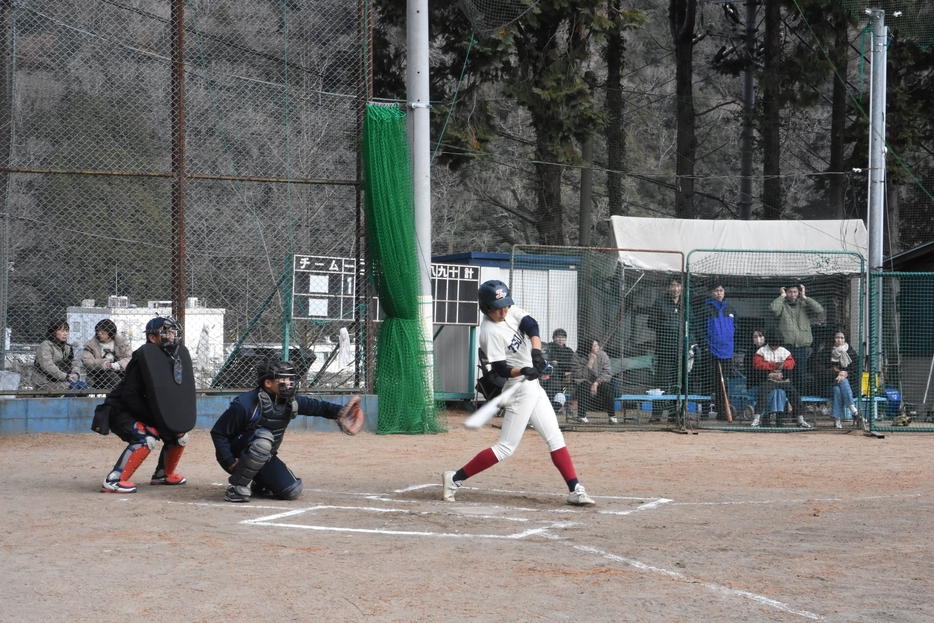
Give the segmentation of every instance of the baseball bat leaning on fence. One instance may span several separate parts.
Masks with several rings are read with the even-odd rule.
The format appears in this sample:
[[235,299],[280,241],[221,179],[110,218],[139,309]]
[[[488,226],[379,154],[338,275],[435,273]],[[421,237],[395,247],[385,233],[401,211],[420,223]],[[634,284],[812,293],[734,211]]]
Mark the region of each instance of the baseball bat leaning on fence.
[[520,381],[507,389],[494,398],[488,401],[481,407],[464,421],[464,427],[472,429],[478,429],[488,422],[498,411],[502,404],[514,395],[521,384],[527,380],[523,377]]
[[717,366],[719,370],[721,387],[723,394],[725,410],[726,410],[726,420],[732,423],[732,412],[726,387],[722,369],[722,366],[718,360]]

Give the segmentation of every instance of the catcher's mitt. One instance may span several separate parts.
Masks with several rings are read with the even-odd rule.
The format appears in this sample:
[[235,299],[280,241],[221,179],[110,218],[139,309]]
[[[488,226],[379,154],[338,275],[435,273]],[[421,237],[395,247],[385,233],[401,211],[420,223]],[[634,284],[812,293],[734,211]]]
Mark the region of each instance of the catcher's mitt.
[[361,429],[364,422],[364,415],[362,410],[359,405],[361,399],[357,396],[353,396],[341,409],[338,414],[337,423],[343,433],[350,435],[356,435]]

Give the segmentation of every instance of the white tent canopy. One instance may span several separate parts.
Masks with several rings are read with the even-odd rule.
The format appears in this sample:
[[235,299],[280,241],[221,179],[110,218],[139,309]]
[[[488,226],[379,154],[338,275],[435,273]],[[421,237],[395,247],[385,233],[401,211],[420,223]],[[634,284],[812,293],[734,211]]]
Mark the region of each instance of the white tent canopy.
[[[866,227],[862,220],[752,221],[726,220],[699,220],[611,216],[611,220],[621,261],[626,266],[648,270],[671,272],[681,271],[682,256],[693,272],[710,272],[740,275],[787,275],[853,273],[860,272],[860,259],[868,255],[868,239]],[[725,254],[720,251],[774,251],[778,253],[755,253]],[[823,251],[817,254],[787,253],[794,251]],[[670,253],[653,253],[649,251],[666,251]]]

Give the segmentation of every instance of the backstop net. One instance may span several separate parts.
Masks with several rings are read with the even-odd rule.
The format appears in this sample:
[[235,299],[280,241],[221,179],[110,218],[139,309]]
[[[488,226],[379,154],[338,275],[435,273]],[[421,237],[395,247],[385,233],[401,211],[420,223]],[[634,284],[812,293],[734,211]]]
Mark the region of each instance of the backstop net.
[[[694,347],[694,364],[687,380],[689,421],[696,426],[734,428],[746,430],[796,430],[819,427],[858,426],[873,397],[862,391],[859,381],[865,368],[866,338],[864,328],[864,264],[862,256],[856,252],[802,251],[693,250],[687,256],[688,339]],[[835,385],[844,375],[853,397],[835,406]],[[848,345],[842,376],[838,346]],[[760,346],[755,340],[761,334],[766,343]]]
[[[359,168],[360,121],[366,96],[366,2],[217,3],[158,0],[88,2],[33,0],[0,3],[5,106],[0,107],[0,189],[6,206],[0,217],[0,265],[5,267],[0,295],[6,370],[20,376],[19,390],[41,393],[42,378],[34,375],[33,356],[50,323],[66,319],[72,328],[68,340],[79,353],[101,319],[111,318],[134,349],[144,343],[143,327],[149,318],[185,309],[185,341],[195,363],[199,388],[237,389],[255,384],[254,362],[282,353],[285,333],[289,352],[317,387],[350,388],[363,383],[359,370],[363,341],[359,308],[366,298],[358,291],[347,309],[314,308],[293,315],[288,308],[292,256],[302,255],[350,267],[350,278],[363,258]],[[336,354],[342,328],[348,329],[355,362],[338,371]],[[304,283],[321,299],[343,296],[322,279]]]
[[554,368],[541,381],[554,405],[562,427],[583,430],[600,430],[638,427],[657,428],[680,426],[684,408],[683,391],[684,330],[685,310],[682,295],[684,257],[682,253],[630,250],[626,254],[636,257],[651,254],[667,256],[674,270],[648,269],[621,262],[620,249],[516,245],[511,256],[510,285],[514,302],[538,321],[546,356]]

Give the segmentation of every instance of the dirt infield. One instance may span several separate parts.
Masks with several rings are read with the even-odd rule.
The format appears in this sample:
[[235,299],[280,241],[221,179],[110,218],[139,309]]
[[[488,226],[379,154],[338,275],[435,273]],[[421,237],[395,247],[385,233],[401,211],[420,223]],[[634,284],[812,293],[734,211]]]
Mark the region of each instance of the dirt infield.
[[566,491],[541,439],[530,430],[514,457],[469,481],[454,504],[440,501],[440,471],[457,468],[496,439],[498,430],[466,431],[453,413],[450,433],[431,436],[389,436],[288,432],[280,455],[305,482],[305,494],[294,503],[260,499],[240,506],[222,502],[225,473],[215,464],[209,434],[197,430],[180,465],[190,484],[174,488],[144,485],[156,461],[150,457],[135,477],[141,491],[129,496],[96,492],[123,445],[115,436],[49,434],[0,437],[0,560],[0,620],[5,622],[264,621],[803,621],[928,622],[934,619],[934,516],[933,439],[927,435],[890,435],[879,441],[855,432],[764,435],[708,432],[688,436],[669,433],[569,433],[566,438],[581,479],[598,506],[582,509],[563,505]]

